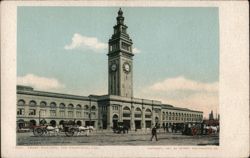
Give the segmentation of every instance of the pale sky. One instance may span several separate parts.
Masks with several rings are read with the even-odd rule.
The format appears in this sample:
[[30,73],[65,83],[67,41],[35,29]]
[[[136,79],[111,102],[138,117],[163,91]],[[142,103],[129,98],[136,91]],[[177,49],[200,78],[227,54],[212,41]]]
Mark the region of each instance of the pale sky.
[[[159,100],[167,104],[203,111],[206,118],[210,111],[219,112],[218,107],[219,102],[218,95],[219,73],[219,29],[218,8],[214,7],[188,8],[173,8],[167,7],[155,8],[122,7],[125,19],[125,23],[128,27],[127,31],[133,41],[134,61],[134,97],[139,98]],[[107,43],[113,32],[113,27],[116,23],[116,18],[119,7],[18,7],[17,22],[17,80],[18,84],[31,86],[38,90],[64,93],[87,96],[90,94],[107,94],[108,90],[108,70]]]

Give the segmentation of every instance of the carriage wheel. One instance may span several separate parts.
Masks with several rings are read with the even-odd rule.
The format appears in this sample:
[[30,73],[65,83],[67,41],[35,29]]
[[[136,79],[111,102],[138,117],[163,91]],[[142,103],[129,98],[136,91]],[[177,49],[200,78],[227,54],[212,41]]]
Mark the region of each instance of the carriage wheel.
[[69,130],[65,131],[66,136],[68,136],[69,137],[74,135],[75,131],[75,129],[71,128],[72,129],[67,129]]
[[33,130],[33,134],[36,136],[40,136],[43,135],[43,129],[41,128],[36,128]]

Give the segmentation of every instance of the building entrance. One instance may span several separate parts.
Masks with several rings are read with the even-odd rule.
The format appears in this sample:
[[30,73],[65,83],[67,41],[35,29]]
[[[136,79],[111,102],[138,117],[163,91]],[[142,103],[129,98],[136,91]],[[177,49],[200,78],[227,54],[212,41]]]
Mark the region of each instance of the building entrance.
[[107,120],[103,120],[102,123],[102,125],[103,129],[107,129]]
[[146,128],[151,128],[151,121],[145,121],[146,125]]
[[77,121],[77,123],[76,123],[78,126],[82,126],[82,122],[81,121]]
[[135,123],[135,128],[137,129],[141,129],[141,120],[136,120]]
[[116,129],[117,127],[118,119],[118,115],[114,114],[116,115],[113,115],[112,121],[113,119],[112,123],[113,121],[113,128]]
[[130,130],[130,120],[123,120],[124,126],[128,127]]

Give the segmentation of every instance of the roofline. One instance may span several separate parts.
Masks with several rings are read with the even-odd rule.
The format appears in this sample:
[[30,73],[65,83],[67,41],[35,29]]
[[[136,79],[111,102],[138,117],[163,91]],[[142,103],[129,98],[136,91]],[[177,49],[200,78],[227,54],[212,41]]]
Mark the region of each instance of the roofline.
[[29,89],[26,89],[18,90],[18,87],[17,90],[17,94],[34,95],[38,96],[51,97],[57,98],[72,99],[86,101],[94,101],[98,102],[105,101],[116,101],[128,103],[135,103],[145,105],[151,105],[154,107],[160,106],[161,108],[165,109],[183,111],[195,112],[204,113],[201,111],[193,110],[187,109],[189,108],[174,107],[173,105],[167,104],[163,104],[159,101],[155,100],[144,99],[136,98],[130,98],[112,95],[93,95],[85,96],[75,95],[60,93],[50,92],[33,90],[33,88],[28,86],[16,85],[18,86],[27,88]]
[[77,100],[90,101],[90,100],[93,101],[97,101],[97,99],[89,97],[84,96],[74,95],[59,93],[50,92],[40,91],[33,90],[31,91],[25,90],[27,91],[23,90],[17,90],[17,94],[33,95],[38,96],[51,97],[58,98],[73,99]]

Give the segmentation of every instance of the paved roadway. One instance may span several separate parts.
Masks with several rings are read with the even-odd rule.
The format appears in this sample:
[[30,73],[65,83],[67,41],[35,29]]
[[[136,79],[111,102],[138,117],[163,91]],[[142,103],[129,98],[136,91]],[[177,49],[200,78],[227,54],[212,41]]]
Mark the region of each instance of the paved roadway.
[[64,133],[61,133],[57,136],[53,134],[49,136],[49,135],[38,137],[34,136],[32,132],[24,133],[17,133],[17,145],[23,145],[27,146],[34,145],[58,145],[56,146],[69,145],[143,145],[179,145],[186,146],[207,145],[219,145],[219,138],[218,134],[209,136],[205,135],[201,136],[190,136],[182,135],[179,133],[164,133],[162,132],[158,133],[158,141],[152,140],[154,141],[150,141],[151,136],[150,132],[130,132],[127,134],[116,134],[109,131],[97,131],[99,132],[93,131],[88,137],[84,134],[76,136],[70,137],[66,137]]

